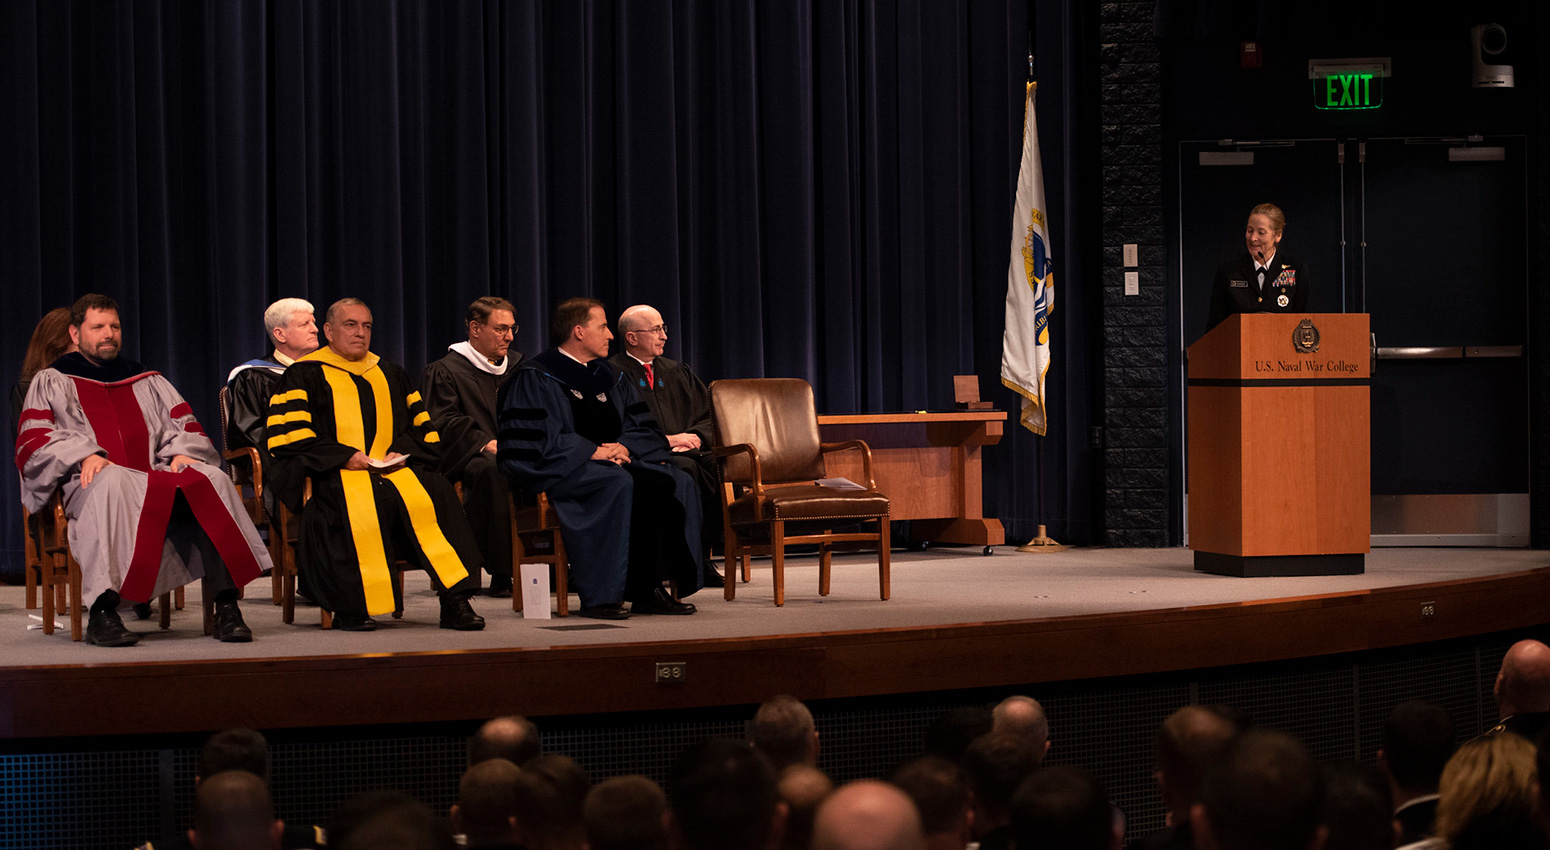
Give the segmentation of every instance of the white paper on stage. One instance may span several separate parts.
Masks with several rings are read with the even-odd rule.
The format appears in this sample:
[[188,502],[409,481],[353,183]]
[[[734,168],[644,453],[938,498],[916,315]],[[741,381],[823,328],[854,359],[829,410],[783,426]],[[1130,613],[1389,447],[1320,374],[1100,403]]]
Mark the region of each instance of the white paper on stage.
[[525,563],[520,565],[521,577],[521,591],[523,603],[523,619],[551,619],[550,602],[550,584],[549,565],[540,563]]

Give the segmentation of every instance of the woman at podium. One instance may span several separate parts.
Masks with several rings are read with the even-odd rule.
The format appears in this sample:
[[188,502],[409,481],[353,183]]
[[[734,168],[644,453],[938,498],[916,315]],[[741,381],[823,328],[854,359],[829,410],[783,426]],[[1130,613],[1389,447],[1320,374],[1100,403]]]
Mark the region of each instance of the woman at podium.
[[1309,285],[1306,266],[1300,257],[1280,245],[1285,225],[1285,215],[1279,207],[1268,203],[1255,206],[1248,217],[1245,233],[1246,251],[1237,257],[1223,261],[1219,266],[1213,283],[1207,331],[1232,314],[1262,312],[1293,313],[1306,312]]

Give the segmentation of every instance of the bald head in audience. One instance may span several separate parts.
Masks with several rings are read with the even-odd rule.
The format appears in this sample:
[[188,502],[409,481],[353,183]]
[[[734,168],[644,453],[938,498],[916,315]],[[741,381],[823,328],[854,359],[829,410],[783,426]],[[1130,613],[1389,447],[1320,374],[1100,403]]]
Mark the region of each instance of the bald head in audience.
[[754,746],[768,758],[777,771],[793,764],[816,766],[819,752],[819,738],[811,712],[803,703],[791,696],[782,694],[771,698],[761,705],[749,725],[749,737]]
[[1024,737],[1034,749],[1041,761],[1050,748],[1048,721],[1043,708],[1036,700],[1030,697],[1017,695],[1006,698],[992,710],[993,731],[1015,734]]
[[469,765],[473,766],[487,760],[499,758],[504,759],[520,767],[541,754],[541,740],[536,726],[525,717],[512,715],[493,719],[485,723],[468,742]]
[[665,821],[668,805],[662,789],[653,781],[643,776],[625,776],[606,780],[592,789],[584,800],[583,817],[589,850],[666,850],[668,843]]
[[517,802],[518,766],[505,759],[498,758],[483,761],[469,768],[459,782],[458,801],[452,808],[450,814],[453,831],[465,835],[469,846],[512,845],[516,843]]
[[833,783],[827,775],[817,768],[804,764],[793,764],[780,773],[778,781],[778,793],[788,810],[785,830],[781,845],[788,850],[807,850],[811,843],[812,827],[817,808],[834,789]]
[[1500,717],[1504,719],[1517,715],[1550,711],[1550,647],[1536,640],[1524,640],[1512,645],[1504,658],[1494,685],[1494,693]]
[[813,830],[812,850],[925,850],[925,840],[920,818],[912,801],[902,790],[890,784],[873,780],[861,780],[849,784],[832,793],[820,806],[816,815]]
[[203,778],[195,789],[194,827],[189,833],[190,843],[199,850],[276,850],[280,849],[284,823],[274,817],[272,801],[266,782],[253,773],[241,770],[227,770]]

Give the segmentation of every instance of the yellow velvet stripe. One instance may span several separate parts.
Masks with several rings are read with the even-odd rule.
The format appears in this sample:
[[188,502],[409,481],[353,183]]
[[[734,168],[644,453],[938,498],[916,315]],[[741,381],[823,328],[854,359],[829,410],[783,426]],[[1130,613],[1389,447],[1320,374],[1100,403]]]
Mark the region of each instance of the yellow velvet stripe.
[[381,369],[371,369],[362,376],[372,388],[376,412],[376,431],[368,455],[373,458],[384,459],[389,451],[394,440],[394,405],[384,373]]
[[429,431],[423,438],[424,442],[429,443],[439,443],[439,434],[434,431]]
[[406,469],[401,469],[384,476],[397,490],[405,505],[415,537],[435,573],[444,586],[450,587],[468,576],[466,567],[440,528],[430,496],[414,473]]
[[268,449],[272,451],[279,447],[306,439],[315,438],[317,434],[310,428],[302,428],[283,434],[277,435],[268,439],[267,443]]
[[393,579],[387,561],[370,472],[359,470],[341,470],[340,474],[344,492],[347,517],[358,561],[368,614],[373,616],[391,613],[395,608]]
[[284,393],[273,395],[270,401],[270,405],[278,405],[293,401],[300,400],[305,401],[308,397],[306,389],[295,389]]
[[407,403],[410,407],[419,402],[423,399],[418,391],[413,391],[406,398]]
[[301,421],[311,422],[311,416],[310,411],[303,409],[291,411],[287,413],[268,416],[267,426],[272,427],[282,425],[290,422]]
[[336,439],[339,443],[365,452],[366,444],[360,398],[350,375],[344,371],[324,366],[322,371],[332,391],[334,403]]
[[430,418],[428,412],[422,410],[422,411],[413,418],[413,425],[418,426],[428,422]]

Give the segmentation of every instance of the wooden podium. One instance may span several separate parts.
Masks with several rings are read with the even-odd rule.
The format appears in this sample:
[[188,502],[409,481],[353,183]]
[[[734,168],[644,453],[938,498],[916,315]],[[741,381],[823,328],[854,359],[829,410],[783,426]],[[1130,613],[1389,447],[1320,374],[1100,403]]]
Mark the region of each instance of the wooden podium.
[[1239,577],[1360,574],[1370,545],[1370,322],[1367,314],[1267,314],[1232,315],[1188,349],[1188,534],[1197,570]]

